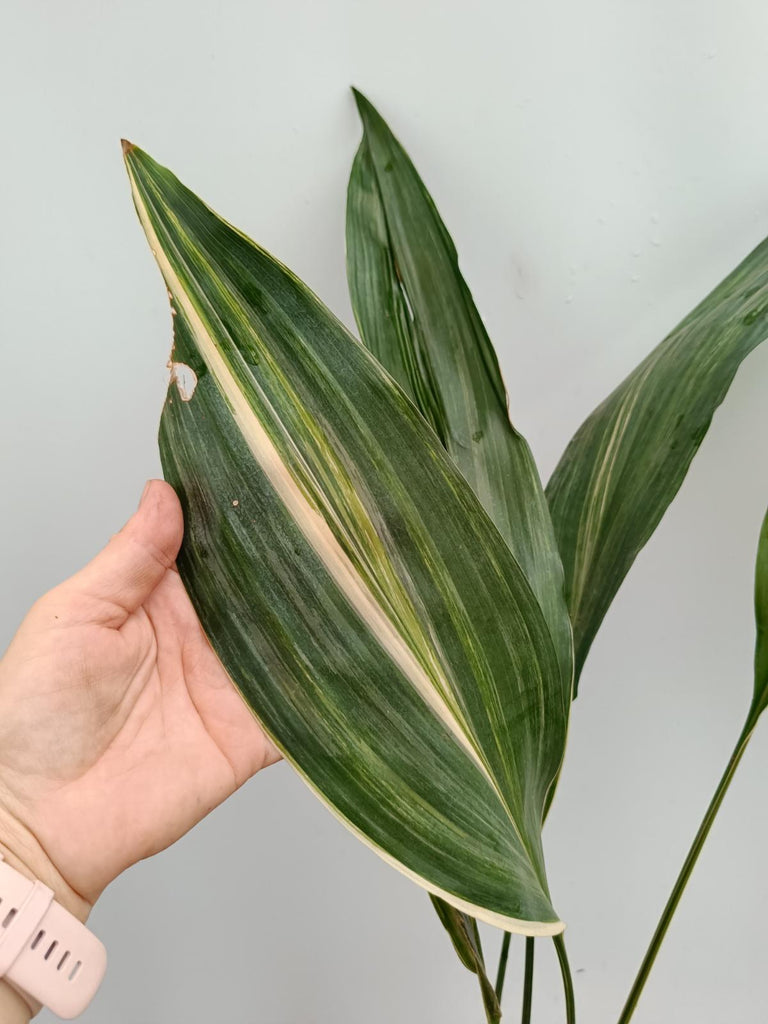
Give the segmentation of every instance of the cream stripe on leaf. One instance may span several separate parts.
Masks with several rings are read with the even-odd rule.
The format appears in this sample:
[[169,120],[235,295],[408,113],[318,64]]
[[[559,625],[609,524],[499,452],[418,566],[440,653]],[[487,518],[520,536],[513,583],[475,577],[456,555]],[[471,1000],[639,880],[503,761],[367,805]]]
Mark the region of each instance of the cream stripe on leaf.
[[550,902],[539,831],[545,799],[562,758],[566,727],[560,670],[546,622],[524,573],[433,433],[393,379],[291,273],[216,215],[142,151],[128,147],[126,159],[137,209],[171,294],[175,324],[173,361],[189,367],[198,380],[191,398],[171,383],[161,422],[160,445],[165,474],[180,494],[187,524],[178,568],[213,646],[249,706],[314,791],[357,836],[424,888],[484,920],[526,934],[555,934],[563,928]]

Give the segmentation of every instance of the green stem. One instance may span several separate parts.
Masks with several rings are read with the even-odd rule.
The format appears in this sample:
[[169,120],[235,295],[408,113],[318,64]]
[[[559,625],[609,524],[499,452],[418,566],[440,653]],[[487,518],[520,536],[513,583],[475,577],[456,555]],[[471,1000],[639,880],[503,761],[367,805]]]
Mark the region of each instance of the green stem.
[[628,1024],[634,1012],[661,945],[721,804],[755,727],[756,717],[750,712],[722,777],[715,791],[667,902],[617,1024]]
[[563,982],[566,1010],[566,1020],[567,1024],[575,1024],[576,1020],[574,991],[571,972],[566,950],[563,934],[562,933],[553,937],[553,940],[557,954]]
[[495,985],[495,991],[498,1001],[501,1002],[501,999],[505,977],[509,951],[511,936],[510,932],[505,932],[502,943]]
[[534,962],[535,940],[533,937],[526,937],[525,954],[525,965],[523,999],[522,1008],[521,1024],[530,1024],[531,1019],[533,986]]

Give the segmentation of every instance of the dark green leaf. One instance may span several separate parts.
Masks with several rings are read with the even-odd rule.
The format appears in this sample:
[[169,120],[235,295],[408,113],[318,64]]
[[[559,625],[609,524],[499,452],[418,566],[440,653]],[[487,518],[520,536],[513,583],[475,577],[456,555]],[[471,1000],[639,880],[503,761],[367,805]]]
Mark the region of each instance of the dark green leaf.
[[429,421],[499,529],[526,574],[544,612],[561,665],[565,699],[570,699],[572,668],[572,639],[563,590],[563,573],[546,499],[529,446],[509,422],[506,393],[495,352],[459,268],[455,246],[412,162],[375,109],[360,93],[355,94],[365,132],[350,177],[347,211],[348,278],[354,311],[364,342],[403,387]]
[[554,934],[563,929],[551,905],[544,869],[540,830],[544,804],[562,758],[568,711],[549,629],[525,576],[483,508],[427,424],[390,376],[294,275],[205,206],[167,170],[130,145],[126,155],[137,211],[167,283],[174,311],[174,374],[161,421],[160,445],[164,471],[181,496],[187,530],[177,565],[204,627],[227,671],[271,737],[322,800],[359,838],[413,880],[455,907],[499,926],[529,934]]
[[565,571],[567,599],[573,625],[577,681],[591,643],[616,592],[637,555],[652,534],[678,490],[708,428],[715,409],[723,399],[741,362],[768,334],[768,240],[762,243],[646,358],[586,420],[568,446],[546,489]]

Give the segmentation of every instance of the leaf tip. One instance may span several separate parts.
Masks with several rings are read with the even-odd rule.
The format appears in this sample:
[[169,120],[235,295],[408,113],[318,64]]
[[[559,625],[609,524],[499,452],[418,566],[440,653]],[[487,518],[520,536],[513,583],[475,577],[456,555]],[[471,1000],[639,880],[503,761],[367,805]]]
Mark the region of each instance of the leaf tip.
[[125,158],[136,148],[134,144],[128,140],[124,138],[120,140],[123,154]]
[[373,109],[371,103],[367,98],[355,85],[350,86],[359,114],[364,118],[367,111]]

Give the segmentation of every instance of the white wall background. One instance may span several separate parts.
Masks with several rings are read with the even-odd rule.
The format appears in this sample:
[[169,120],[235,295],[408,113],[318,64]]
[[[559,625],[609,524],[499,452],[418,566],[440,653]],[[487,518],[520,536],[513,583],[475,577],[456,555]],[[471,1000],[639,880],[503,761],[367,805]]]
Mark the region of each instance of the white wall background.
[[[7,0],[0,11],[0,318],[1,330],[0,646],[36,595],[80,566],[132,512],[146,477],[160,473],[154,437],[165,384],[170,329],[166,296],[133,213],[117,141],[124,134],[172,167],[211,204],[286,261],[351,325],[343,253],[344,186],[360,131],[348,85],[355,82],[378,104],[414,157],[456,239],[464,269],[500,354],[516,423],[528,435],[546,477],[578,423],[630,368],[768,232],[768,8],[759,0],[475,0],[283,0],[132,0]],[[574,713],[566,770],[546,834],[552,890],[568,932],[582,1023],[613,1023],[675,874],[741,724],[751,686],[753,554],[767,495],[768,346],[745,362],[679,497],[618,596],[589,660]],[[128,872],[107,891],[91,918],[112,956],[107,980],[84,1020],[89,1024],[392,1024],[480,1024],[474,979],[459,966],[424,896],[345,833],[283,765],[257,778],[174,848]],[[637,1013],[636,1024],[761,1022],[768,1018],[765,966],[768,726],[746,756]],[[539,945],[535,1024],[563,1021],[553,953]],[[513,944],[508,1020],[518,1019],[522,941]],[[256,911],[256,929],[240,924],[241,907]]]

